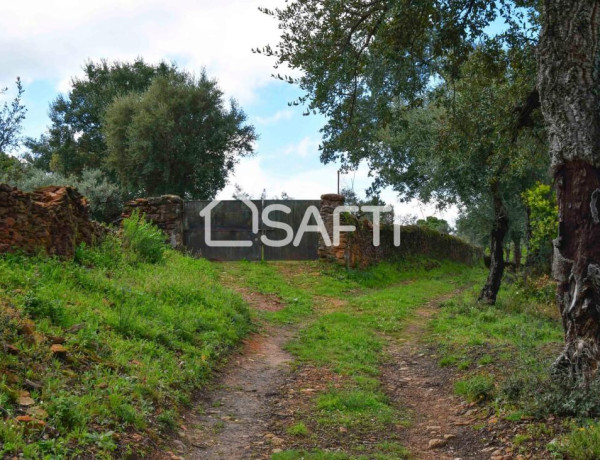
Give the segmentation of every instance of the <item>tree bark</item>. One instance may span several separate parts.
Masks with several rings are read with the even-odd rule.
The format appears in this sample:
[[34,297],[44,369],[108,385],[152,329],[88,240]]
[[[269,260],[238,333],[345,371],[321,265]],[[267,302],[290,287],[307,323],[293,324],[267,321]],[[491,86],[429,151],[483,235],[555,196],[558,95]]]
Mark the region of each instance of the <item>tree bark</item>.
[[498,188],[498,184],[493,184],[492,191],[494,206],[494,227],[491,232],[490,253],[490,269],[487,281],[480,294],[479,301],[491,305],[495,304],[498,292],[501,284],[505,266],[504,255],[504,242],[509,226],[508,214]]
[[553,273],[558,283],[558,301],[565,332],[565,348],[555,364],[556,369],[565,370],[570,377],[586,384],[596,376],[600,355],[600,152],[599,38],[600,0],[544,0],[542,15],[542,30],[538,51],[538,88],[549,137],[549,145],[555,177],[559,207],[559,234],[554,243]]
[[513,240],[514,244],[514,262],[516,271],[519,271],[521,267],[522,259],[522,253],[521,240],[520,238],[516,238]]

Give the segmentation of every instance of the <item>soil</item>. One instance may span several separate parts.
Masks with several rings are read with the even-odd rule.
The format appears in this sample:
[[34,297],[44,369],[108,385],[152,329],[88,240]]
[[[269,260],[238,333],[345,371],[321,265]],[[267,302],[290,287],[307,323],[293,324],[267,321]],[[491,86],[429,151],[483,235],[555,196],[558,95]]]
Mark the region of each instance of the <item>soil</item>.
[[483,459],[493,458],[503,459],[506,453],[503,445],[494,443],[472,427],[481,423],[483,414],[479,413],[476,405],[467,404],[453,394],[453,384],[454,376],[451,370],[439,367],[434,354],[415,339],[424,335],[427,323],[441,303],[457,293],[437,299],[422,306],[406,324],[399,343],[395,343],[389,348],[390,359],[382,369],[382,380],[389,397],[400,407],[410,410],[411,424],[402,437],[402,444],[407,447],[415,458],[424,460]]
[[[196,401],[194,409],[184,416],[185,423],[173,443],[173,450],[167,452],[166,458],[176,458],[211,460],[237,459],[252,458],[257,445],[262,443],[263,435],[269,423],[271,400],[277,393],[280,384],[290,372],[291,355],[284,350],[284,346],[293,336],[290,330],[261,323],[259,333],[252,334],[244,343],[239,352],[230,359],[220,372],[211,388],[205,389],[203,397]],[[276,296],[257,293],[241,288],[237,291],[242,295],[251,308],[264,311],[275,311],[284,307],[282,303]]]
[[[323,427],[316,423],[308,427],[313,436],[299,437],[288,434],[287,429],[314,408],[315,396],[330,387],[343,387],[345,377],[325,369],[291,362],[293,357],[284,350],[285,344],[295,336],[290,329],[263,324],[261,333],[252,335],[216,378],[213,387],[204,391],[205,395],[185,417],[185,422],[164,458],[179,459],[267,459],[274,453],[288,449],[311,450],[317,448],[330,451],[359,452],[369,458],[370,449],[383,442],[399,443],[410,450],[411,458],[427,460],[493,460],[543,458],[530,455],[524,456],[513,450],[509,441],[516,433],[515,426],[496,420],[486,407],[464,402],[453,394],[454,371],[439,367],[433,351],[418,341],[423,336],[427,322],[439,306],[450,295],[423,305],[407,323],[401,338],[389,340],[388,361],[381,369],[382,386],[390,398],[410,419],[410,424],[400,424],[393,429],[383,432],[367,427],[351,430],[344,427]],[[272,311],[283,306],[278,299],[245,290],[239,290],[253,308]],[[344,304],[328,304],[330,309]]]

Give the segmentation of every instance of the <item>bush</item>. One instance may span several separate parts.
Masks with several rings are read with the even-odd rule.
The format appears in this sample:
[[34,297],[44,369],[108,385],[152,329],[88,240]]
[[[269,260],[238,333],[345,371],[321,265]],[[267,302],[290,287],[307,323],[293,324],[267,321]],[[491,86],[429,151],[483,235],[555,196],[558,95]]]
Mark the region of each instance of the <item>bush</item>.
[[6,183],[23,191],[28,192],[47,186],[70,186],[76,189],[89,200],[91,214],[94,219],[102,222],[111,223],[121,215],[123,202],[121,189],[109,180],[102,171],[94,169],[85,169],[80,178],[72,176],[67,177],[57,173],[50,173],[38,168],[25,164],[18,164],[10,169],[0,170],[0,183]]
[[109,234],[102,240],[101,244],[90,247],[83,243],[75,250],[74,261],[80,265],[88,267],[101,267],[109,269],[113,269],[118,267],[124,261],[122,240],[117,235]]
[[129,262],[134,263],[140,262],[147,263],[158,263],[164,261],[164,254],[167,248],[165,241],[165,235],[156,226],[146,220],[136,209],[131,216],[123,221],[123,225],[122,244]]

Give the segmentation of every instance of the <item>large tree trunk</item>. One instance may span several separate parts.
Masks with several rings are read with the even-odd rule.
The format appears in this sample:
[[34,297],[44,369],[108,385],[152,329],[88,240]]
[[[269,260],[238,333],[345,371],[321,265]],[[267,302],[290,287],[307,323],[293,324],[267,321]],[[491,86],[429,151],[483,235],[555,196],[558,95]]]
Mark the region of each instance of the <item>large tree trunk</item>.
[[556,363],[557,369],[567,370],[570,376],[587,383],[595,376],[600,358],[600,126],[599,38],[600,0],[545,0],[542,14],[543,26],[539,47],[538,89],[540,93],[542,109],[548,129],[550,153],[555,174],[559,207],[559,234],[555,242],[553,273],[558,283],[558,302],[564,325],[566,346]]
[[491,255],[489,273],[487,281],[480,294],[479,301],[492,305],[495,304],[498,292],[501,284],[505,266],[503,246],[506,235],[508,231],[508,214],[496,183],[492,187],[492,191],[494,206],[494,227],[491,233],[490,251]]

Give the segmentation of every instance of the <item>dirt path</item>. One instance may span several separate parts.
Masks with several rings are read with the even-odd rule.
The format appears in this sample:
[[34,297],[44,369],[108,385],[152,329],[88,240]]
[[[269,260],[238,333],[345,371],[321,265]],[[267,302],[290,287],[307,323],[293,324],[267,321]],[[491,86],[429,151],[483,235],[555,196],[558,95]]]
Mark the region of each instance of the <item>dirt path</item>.
[[[195,408],[184,416],[185,424],[178,433],[177,439],[173,442],[174,452],[171,458],[212,460],[258,458],[265,458],[253,454],[266,442],[272,445],[277,445],[277,439],[264,439],[264,434],[268,425],[271,404],[270,399],[277,394],[278,388],[289,372],[289,364],[293,358],[282,348],[294,335],[287,329],[266,324],[259,324],[260,332],[253,334],[246,339],[239,352],[230,358],[211,387],[203,392],[205,396],[197,402]],[[267,311],[275,311],[283,307],[278,298],[251,292],[245,289],[237,289],[252,309]]]
[[414,458],[423,460],[490,459],[497,460],[512,459],[514,456],[506,456],[503,447],[494,440],[486,440],[484,432],[478,432],[473,428],[487,418],[477,410],[476,406],[464,402],[453,394],[453,371],[440,368],[428,349],[418,340],[425,335],[425,328],[439,306],[444,301],[458,294],[454,293],[425,304],[414,312],[414,316],[407,322],[400,341],[392,342],[388,351],[390,355],[390,362],[382,368],[382,382],[390,398],[401,408],[408,409],[411,413],[412,424],[403,433],[402,442],[411,452]]
[[[410,450],[411,458],[426,460],[503,460],[511,458],[496,439],[486,440],[487,430],[475,431],[472,426],[486,421],[487,416],[479,413],[477,407],[463,402],[453,394],[453,371],[439,367],[431,352],[420,342],[428,322],[444,300],[456,296],[456,292],[430,302],[417,309],[408,321],[400,339],[389,338],[389,361],[382,367],[381,382],[390,399],[401,410],[410,412],[410,427],[399,426],[387,433],[365,429],[359,432],[315,428],[312,440],[290,436],[286,430],[295,420],[296,414],[305,413],[313,408],[315,395],[329,388],[343,386],[342,377],[325,369],[306,365],[291,368],[292,357],[282,348],[295,335],[288,329],[262,323],[260,332],[249,337],[238,354],[232,357],[205,396],[185,418],[185,423],[175,440],[172,458],[197,459],[267,459],[273,452],[294,448],[302,449],[353,450],[357,445],[365,448],[383,442],[398,442]],[[253,309],[274,311],[284,307],[276,296],[266,296],[244,289],[237,288]],[[328,299],[328,309],[337,310],[345,304],[343,300],[338,303]]]

